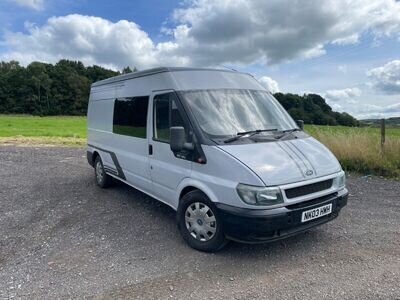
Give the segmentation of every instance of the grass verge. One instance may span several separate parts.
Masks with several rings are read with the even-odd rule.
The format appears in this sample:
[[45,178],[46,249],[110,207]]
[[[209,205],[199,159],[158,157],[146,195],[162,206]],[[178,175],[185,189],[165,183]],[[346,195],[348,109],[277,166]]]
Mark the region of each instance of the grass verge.
[[56,137],[52,136],[52,137],[47,136],[41,137],[34,137],[16,136],[14,137],[0,137],[0,146],[11,146],[9,145],[26,146],[26,147],[33,146],[49,147],[54,146],[72,146],[81,147],[86,146],[86,138],[62,137]]
[[86,117],[76,116],[60,116],[44,117],[25,115],[0,115],[0,145],[39,146],[82,146],[86,145]]
[[373,128],[348,128],[339,130],[338,128],[326,126],[307,126],[306,130],[331,150],[339,160],[346,171],[353,171],[364,174],[370,174],[388,177],[400,178],[400,129],[390,129],[386,137],[385,145],[381,149],[379,129]]
[[75,138],[79,139],[86,138],[86,117],[74,116],[60,116],[44,117],[24,115],[0,115],[0,137],[13,137],[17,136],[32,137],[52,137]]

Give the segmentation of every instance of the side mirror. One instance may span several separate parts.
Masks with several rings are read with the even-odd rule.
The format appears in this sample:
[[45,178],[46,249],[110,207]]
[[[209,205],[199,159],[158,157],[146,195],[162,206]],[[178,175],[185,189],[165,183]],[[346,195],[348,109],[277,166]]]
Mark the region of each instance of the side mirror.
[[189,143],[186,143],[185,132],[184,128],[180,126],[178,127],[171,127],[170,130],[170,147],[173,153],[179,152],[185,149],[186,150],[193,150],[194,148],[193,144]]
[[296,122],[300,129],[303,130],[304,130],[304,121],[302,120],[297,120]]

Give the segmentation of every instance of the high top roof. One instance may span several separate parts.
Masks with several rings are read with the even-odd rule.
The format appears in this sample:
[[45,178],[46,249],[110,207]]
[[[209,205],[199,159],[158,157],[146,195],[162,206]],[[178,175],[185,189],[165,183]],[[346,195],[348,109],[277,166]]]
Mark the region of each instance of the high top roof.
[[233,70],[224,69],[202,68],[180,67],[157,67],[159,68],[154,68],[130,73],[116,76],[103,80],[93,83],[91,87],[94,87],[127,80],[147,76],[153,75],[159,73],[165,72],[188,71],[211,71],[226,72],[241,73]]

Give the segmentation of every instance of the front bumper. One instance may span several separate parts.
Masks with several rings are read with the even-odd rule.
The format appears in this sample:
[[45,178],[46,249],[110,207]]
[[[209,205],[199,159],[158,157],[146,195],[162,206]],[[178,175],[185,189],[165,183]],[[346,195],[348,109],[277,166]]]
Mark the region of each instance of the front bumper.
[[[336,218],[343,207],[347,204],[348,194],[347,189],[339,193],[334,193],[326,196],[303,202],[274,209],[248,209],[235,207],[220,203],[216,204],[222,221],[225,233],[228,238],[233,240],[251,243],[266,242],[278,240],[306,231],[314,227],[330,221]],[[301,221],[302,212],[325,205],[332,202],[332,212],[328,215],[303,223]]]

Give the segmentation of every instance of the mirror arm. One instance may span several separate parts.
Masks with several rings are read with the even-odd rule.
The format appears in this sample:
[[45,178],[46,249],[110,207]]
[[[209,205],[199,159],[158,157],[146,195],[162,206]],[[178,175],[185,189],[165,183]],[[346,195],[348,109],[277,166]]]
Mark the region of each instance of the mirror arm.
[[192,143],[184,143],[183,148],[187,150],[190,150],[191,151],[195,149],[194,144]]
[[299,128],[303,131],[304,131],[304,121],[302,120],[297,120],[296,122]]

